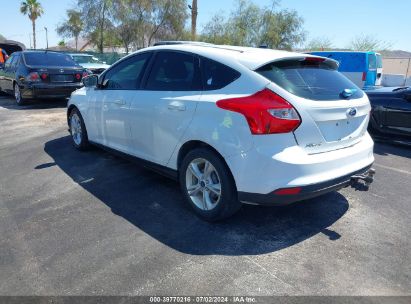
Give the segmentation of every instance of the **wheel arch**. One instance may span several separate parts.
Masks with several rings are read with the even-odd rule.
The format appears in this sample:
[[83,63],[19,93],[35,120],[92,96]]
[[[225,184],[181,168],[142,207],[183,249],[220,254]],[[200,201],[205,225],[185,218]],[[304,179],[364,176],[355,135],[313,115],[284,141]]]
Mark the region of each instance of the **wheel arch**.
[[219,151],[209,144],[203,141],[199,140],[190,140],[183,144],[180,148],[178,152],[177,159],[177,170],[179,175],[180,173],[180,167],[183,160],[186,155],[191,151],[198,148],[205,148],[210,150],[216,154],[222,161],[228,170],[229,173],[234,183],[235,188],[237,189],[236,182],[236,181],[229,166],[227,162],[223,156]]

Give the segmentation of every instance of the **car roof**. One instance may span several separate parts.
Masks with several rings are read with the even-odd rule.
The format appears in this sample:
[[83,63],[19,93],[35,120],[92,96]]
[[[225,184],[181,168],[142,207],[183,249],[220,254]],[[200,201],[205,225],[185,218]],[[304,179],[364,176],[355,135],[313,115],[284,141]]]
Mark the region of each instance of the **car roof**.
[[65,54],[63,53],[54,51],[46,50],[25,50],[20,52],[27,54],[25,53],[31,53],[44,54],[48,53],[57,54]]
[[[178,44],[165,44],[147,48],[139,51],[148,50],[167,50],[186,51],[214,59],[222,59],[226,62],[235,61],[252,70],[254,70],[270,62],[290,58],[300,58],[307,57],[307,54],[276,50],[265,48],[242,47],[238,46],[220,45],[201,43],[182,43]],[[318,57],[313,55],[309,56]]]

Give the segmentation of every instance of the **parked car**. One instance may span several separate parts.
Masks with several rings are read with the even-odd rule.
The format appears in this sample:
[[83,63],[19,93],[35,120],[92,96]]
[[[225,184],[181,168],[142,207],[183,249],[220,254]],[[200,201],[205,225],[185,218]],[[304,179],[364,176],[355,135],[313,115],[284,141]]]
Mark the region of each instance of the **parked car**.
[[92,55],[88,54],[72,53],[74,54],[69,54],[73,59],[76,62],[83,67],[90,71],[94,74],[100,74],[110,66]]
[[0,70],[0,90],[9,94],[13,94],[18,105],[22,105],[26,100],[38,98],[65,98],[69,97],[71,93],[82,86],[82,78],[88,75],[86,70],[73,61],[71,57],[65,54],[48,51],[24,51],[13,53],[6,62],[4,68]]
[[382,58],[380,54],[372,51],[366,52],[331,51],[318,51],[309,53],[311,54],[331,58],[339,62],[339,71],[361,88],[366,88],[370,87],[381,86],[383,71]]
[[99,76],[91,75],[83,80],[85,87],[73,93],[68,104],[67,114],[69,127],[74,146],[82,150],[92,143],[141,162],[145,165],[179,180],[184,198],[200,217],[212,221],[227,217],[239,209],[242,203],[270,205],[281,205],[313,197],[360,182],[372,183],[374,170],[370,169],[373,162],[373,142],[367,131],[370,107],[367,95],[337,71],[337,61],[316,56],[264,49],[183,43],[150,47],[129,55],[116,63]]
[[407,87],[397,87],[393,88],[386,87],[378,89],[366,91],[370,101],[372,108],[369,130],[373,137],[377,138],[381,138],[385,140],[401,142],[411,144],[411,88]]

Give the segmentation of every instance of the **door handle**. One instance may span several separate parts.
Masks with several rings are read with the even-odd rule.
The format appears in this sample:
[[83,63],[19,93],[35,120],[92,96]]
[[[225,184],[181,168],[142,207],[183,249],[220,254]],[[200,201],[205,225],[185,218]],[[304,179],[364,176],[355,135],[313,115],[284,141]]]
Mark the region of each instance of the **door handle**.
[[119,105],[125,105],[126,103],[124,100],[118,99],[114,101],[114,104]]
[[186,109],[186,107],[182,102],[178,101],[173,101],[168,104],[168,109],[170,110],[185,111]]

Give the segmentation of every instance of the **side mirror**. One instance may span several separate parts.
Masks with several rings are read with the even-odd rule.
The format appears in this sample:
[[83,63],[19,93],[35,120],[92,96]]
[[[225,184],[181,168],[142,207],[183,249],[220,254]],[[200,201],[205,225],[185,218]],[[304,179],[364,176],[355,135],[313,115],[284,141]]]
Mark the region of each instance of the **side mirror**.
[[98,76],[96,75],[91,75],[87,76],[82,79],[82,83],[83,83],[85,87],[96,87],[98,82]]

